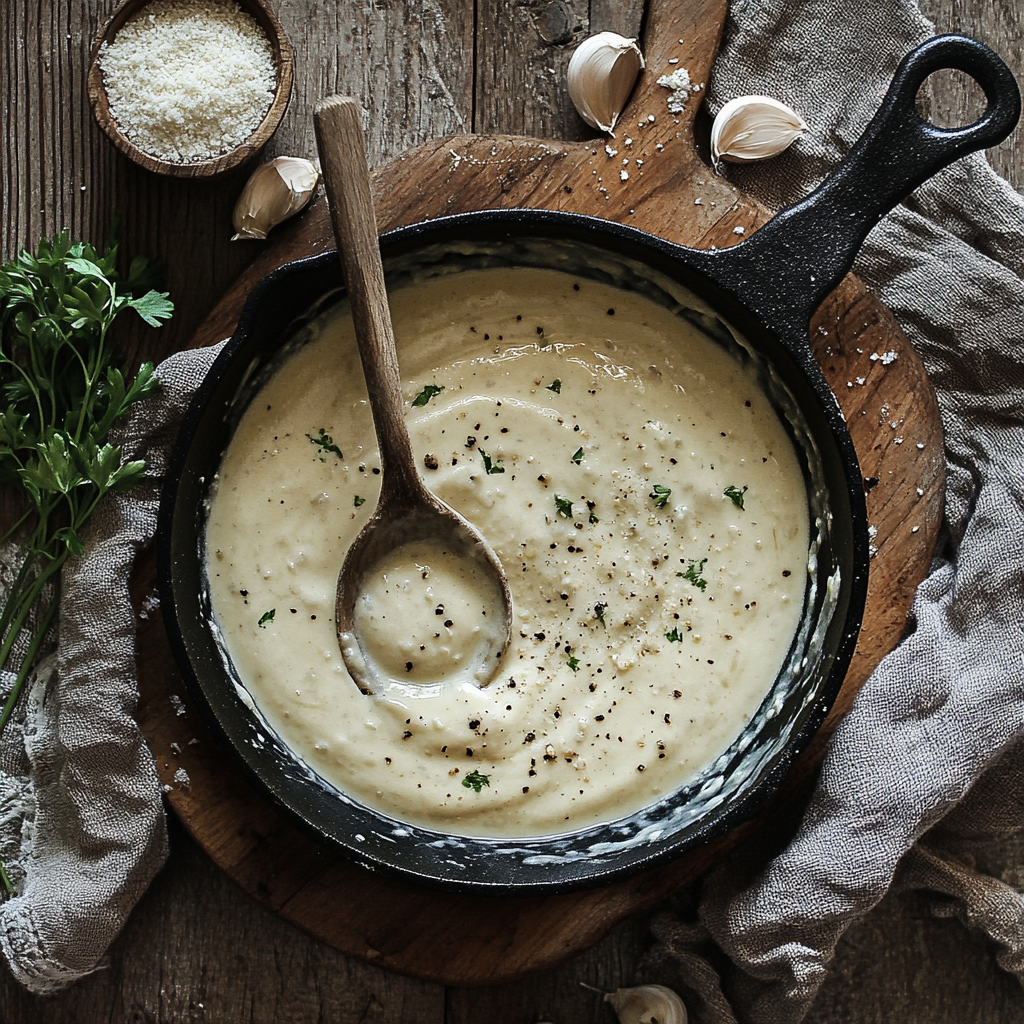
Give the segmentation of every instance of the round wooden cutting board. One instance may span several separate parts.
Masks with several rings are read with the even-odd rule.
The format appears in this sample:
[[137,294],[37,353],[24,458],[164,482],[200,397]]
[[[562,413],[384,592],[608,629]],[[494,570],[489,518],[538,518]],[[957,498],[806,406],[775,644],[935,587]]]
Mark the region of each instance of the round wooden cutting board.
[[[158,611],[154,612],[155,570],[151,555],[140,560],[134,582],[139,618],[140,718],[172,807],[198,842],[227,873],[264,904],[333,947],[391,969],[454,985],[503,982],[561,961],[593,944],[623,919],[654,906],[767,824],[791,821],[801,807],[832,732],[870,671],[900,638],[916,586],[927,570],[942,518],[944,459],[938,408],[922,366],[891,315],[849,275],[818,311],[811,326],[812,346],[848,420],[865,479],[873,549],[867,610],[855,657],[833,711],[763,816],[671,864],[594,891],[529,899],[463,897],[422,889],[357,867],[298,831],[246,783],[204,727],[173,664]],[[374,173],[378,225],[381,230],[466,210],[524,206],[580,212],[626,223],[678,243],[700,248],[738,244],[770,216],[701,161],[694,138],[694,116],[704,91],[691,95],[683,114],[670,115],[658,76],[686,67],[693,82],[705,87],[724,21],[726,0],[700,0],[686,4],[652,2],[643,43],[647,68],[613,139],[571,144],[503,136],[460,136],[442,139],[406,153]],[[285,227],[200,327],[192,346],[210,345],[230,335],[249,289],[268,271],[295,258],[334,248],[326,205],[322,201]]]

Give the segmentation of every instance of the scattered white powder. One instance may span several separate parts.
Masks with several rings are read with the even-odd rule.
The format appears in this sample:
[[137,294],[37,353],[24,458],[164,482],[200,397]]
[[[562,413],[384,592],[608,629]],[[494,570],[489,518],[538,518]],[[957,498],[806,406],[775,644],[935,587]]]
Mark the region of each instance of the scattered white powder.
[[120,131],[140,150],[168,162],[187,163],[216,158],[243,143],[256,129],[271,106],[277,81],[271,43],[257,22],[230,0],[153,0],[140,15],[126,22],[113,41],[100,47],[100,62],[110,109]]
[[680,67],[674,70],[671,74],[662,76],[657,80],[657,84],[670,90],[671,94],[667,99],[668,111],[677,115],[685,110],[685,104],[691,93],[697,91],[697,87],[692,83],[687,68]]

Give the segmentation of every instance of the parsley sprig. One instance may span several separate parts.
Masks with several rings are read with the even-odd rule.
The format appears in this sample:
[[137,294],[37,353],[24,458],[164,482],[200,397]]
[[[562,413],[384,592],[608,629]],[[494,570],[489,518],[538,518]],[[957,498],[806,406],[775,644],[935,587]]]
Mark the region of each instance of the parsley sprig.
[[[84,553],[81,534],[87,520],[105,493],[129,489],[143,479],[143,461],[123,461],[120,449],[106,441],[111,427],[131,406],[157,389],[152,364],[144,364],[131,384],[107,337],[113,323],[128,308],[154,328],[172,315],[173,307],[166,294],[153,289],[154,269],[143,257],[136,257],[123,280],[117,272],[117,246],[109,245],[103,253],[62,233],[0,267],[0,481],[14,486],[23,499],[24,512],[0,539],[20,538],[21,563],[0,612],[0,671],[11,671],[15,678],[0,715],[0,731],[9,719],[59,606],[52,588],[66,559]],[[10,664],[24,632],[28,634],[20,664]],[[0,879],[9,894],[14,890],[1,864]]]

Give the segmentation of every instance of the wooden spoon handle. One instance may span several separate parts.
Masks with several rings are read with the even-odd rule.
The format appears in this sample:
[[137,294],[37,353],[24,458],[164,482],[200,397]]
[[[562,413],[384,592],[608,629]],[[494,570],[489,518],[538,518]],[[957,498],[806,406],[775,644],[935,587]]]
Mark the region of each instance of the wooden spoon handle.
[[425,490],[417,472],[404,416],[399,368],[386,292],[358,102],[349,97],[333,96],[320,100],[314,112],[314,126],[334,232],[352,310],[356,336],[382,460],[382,497],[402,490],[407,495]]

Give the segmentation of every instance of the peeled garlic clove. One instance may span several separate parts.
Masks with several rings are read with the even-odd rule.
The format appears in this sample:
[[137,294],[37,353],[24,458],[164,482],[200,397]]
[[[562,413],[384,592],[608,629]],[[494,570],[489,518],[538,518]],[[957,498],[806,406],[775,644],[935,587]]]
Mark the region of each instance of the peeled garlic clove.
[[315,193],[319,179],[317,168],[309,160],[293,157],[277,157],[254,171],[243,189],[234,209],[233,222],[236,232],[231,240],[265,239],[271,229],[298,212],[308,203]]
[[611,134],[644,64],[644,59],[635,39],[629,39],[612,32],[602,32],[585,39],[571,56],[567,71],[567,83],[570,96],[579,114],[588,124]]
[[681,999],[673,990],[661,985],[652,984],[629,988],[621,988],[605,995],[604,1000],[612,1005],[621,1024],[687,1024],[688,1018],[687,1012]]
[[714,120],[711,136],[712,161],[717,166],[721,160],[739,163],[750,162],[770,158],[784,151],[807,127],[801,117],[786,105],[768,96],[754,95],[735,98],[724,105]]

